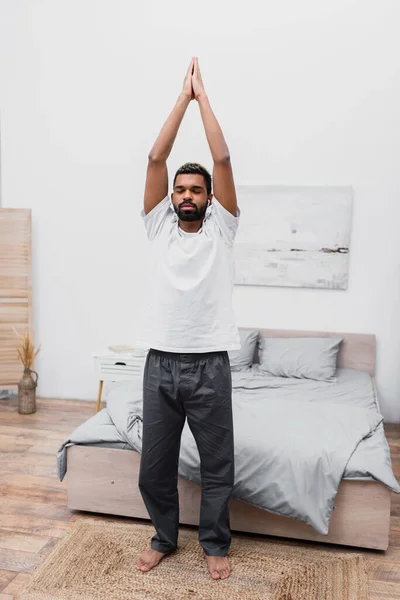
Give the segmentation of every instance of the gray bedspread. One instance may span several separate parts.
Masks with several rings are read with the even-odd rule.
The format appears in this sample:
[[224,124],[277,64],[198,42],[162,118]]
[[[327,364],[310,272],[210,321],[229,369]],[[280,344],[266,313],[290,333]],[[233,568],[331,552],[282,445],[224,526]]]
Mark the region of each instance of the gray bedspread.
[[[304,379],[279,378],[261,374],[255,365],[249,371],[232,373],[235,452],[235,485],[232,496],[268,511],[303,521],[322,534],[327,534],[336,496],[341,479],[361,479],[381,481],[396,493],[400,493],[400,487],[393,474],[389,449],[383,428],[383,418],[380,412],[373,381],[369,374],[349,369],[338,369],[336,382],[320,382]],[[66,471],[66,448],[72,444],[104,445],[141,451],[142,390],[140,381],[130,380],[109,384],[106,407],[75,429],[57,452],[58,477],[62,480]],[[179,465],[179,475],[200,484],[200,462],[196,444],[186,422],[182,435]]]

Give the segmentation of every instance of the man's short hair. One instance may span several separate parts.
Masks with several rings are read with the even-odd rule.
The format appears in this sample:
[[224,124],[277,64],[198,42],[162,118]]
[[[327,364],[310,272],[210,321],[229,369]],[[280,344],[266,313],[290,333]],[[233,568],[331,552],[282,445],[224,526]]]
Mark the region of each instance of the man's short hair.
[[173,182],[173,187],[175,187],[175,182],[178,175],[183,174],[198,174],[203,175],[205,180],[207,195],[211,194],[212,186],[212,179],[210,174],[207,169],[198,163],[187,162],[178,169],[175,175]]

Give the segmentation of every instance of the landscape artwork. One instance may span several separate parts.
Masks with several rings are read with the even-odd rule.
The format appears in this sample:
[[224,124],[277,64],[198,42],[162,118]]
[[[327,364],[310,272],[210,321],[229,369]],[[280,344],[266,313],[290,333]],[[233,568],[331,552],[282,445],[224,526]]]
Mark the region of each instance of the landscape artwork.
[[268,186],[236,185],[236,192],[241,215],[234,245],[234,283],[238,285],[251,285],[346,289],[348,285],[349,258],[353,192],[351,187],[337,186]]

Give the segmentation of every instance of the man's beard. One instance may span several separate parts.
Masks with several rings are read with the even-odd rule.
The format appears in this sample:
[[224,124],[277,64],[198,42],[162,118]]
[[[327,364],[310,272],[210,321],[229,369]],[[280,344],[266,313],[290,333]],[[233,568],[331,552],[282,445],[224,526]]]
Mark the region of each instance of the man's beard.
[[[205,215],[207,208],[207,203],[199,208],[196,205],[189,202],[182,202],[179,208],[174,208],[180,220],[185,221],[194,221],[199,220]],[[180,208],[183,204],[188,204],[193,206],[193,210],[186,210]]]

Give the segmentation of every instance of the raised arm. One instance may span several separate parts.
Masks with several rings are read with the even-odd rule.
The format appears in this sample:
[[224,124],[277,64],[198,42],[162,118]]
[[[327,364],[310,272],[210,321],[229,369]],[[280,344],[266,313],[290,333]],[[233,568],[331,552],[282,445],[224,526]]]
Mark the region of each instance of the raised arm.
[[168,193],[168,174],[166,161],[171,151],[180,125],[187,108],[190,102],[194,97],[191,80],[194,64],[194,58],[192,58],[184,80],[183,88],[172,111],[163,126],[148,156],[148,162],[144,198],[144,210],[145,214],[149,213]]
[[197,57],[195,57],[194,70],[192,77],[192,85],[195,98],[198,102],[205,131],[211,152],[214,164],[213,169],[213,191],[214,195],[223,206],[236,217],[237,213],[237,199],[229,150],[225,140],[220,126],[211,108],[208,97],[205,91],[198,63]]

